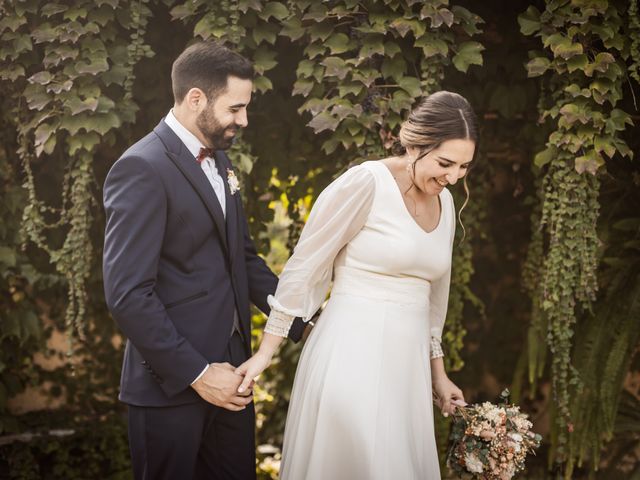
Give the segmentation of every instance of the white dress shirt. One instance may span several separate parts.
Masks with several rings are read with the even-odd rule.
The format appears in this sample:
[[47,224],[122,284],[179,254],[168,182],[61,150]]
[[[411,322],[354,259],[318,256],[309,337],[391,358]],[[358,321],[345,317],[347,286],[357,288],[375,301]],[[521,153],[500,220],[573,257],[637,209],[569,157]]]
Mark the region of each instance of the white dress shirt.
[[[183,143],[194,157],[197,157],[200,151],[200,148],[205,147],[196,136],[189,131],[181,124],[170,110],[164,120],[166,124],[170,127]],[[200,165],[211,185],[218,199],[224,215],[226,216],[226,202],[224,185],[224,181],[217,170],[214,158],[208,157],[202,161]]]

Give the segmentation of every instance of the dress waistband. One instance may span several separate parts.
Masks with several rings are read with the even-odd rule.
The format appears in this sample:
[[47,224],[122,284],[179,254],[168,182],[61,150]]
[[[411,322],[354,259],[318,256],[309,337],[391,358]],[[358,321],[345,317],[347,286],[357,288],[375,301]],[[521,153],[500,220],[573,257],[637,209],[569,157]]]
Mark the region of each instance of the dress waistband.
[[395,277],[348,267],[342,266],[334,268],[334,281],[331,294],[344,294],[360,296],[380,301],[392,302],[403,305],[427,306],[429,302],[429,297],[431,286],[429,280],[413,277]]

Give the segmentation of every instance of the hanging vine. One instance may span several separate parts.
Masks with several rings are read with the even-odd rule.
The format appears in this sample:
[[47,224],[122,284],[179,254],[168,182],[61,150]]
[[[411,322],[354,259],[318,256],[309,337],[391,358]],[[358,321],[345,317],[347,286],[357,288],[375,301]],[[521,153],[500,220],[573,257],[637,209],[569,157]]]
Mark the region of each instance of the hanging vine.
[[[534,232],[542,231],[545,247],[542,253],[543,266],[534,304],[541,309],[538,319],[545,317],[547,324],[547,343],[553,355],[551,370],[557,422],[556,457],[560,461],[568,459],[567,440],[574,427],[570,413],[570,391],[579,391],[580,380],[571,361],[572,340],[576,319],[580,311],[590,309],[597,292],[596,272],[599,243],[596,230],[599,208],[598,196],[600,183],[597,174],[605,164],[605,157],[628,156],[632,153],[620,134],[631,121],[629,115],[615,106],[621,98],[626,66],[623,60],[629,56],[620,13],[615,5],[608,2],[562,2],[548,1],[543,12],[532,6],[519,18],[522,34],[539,36],[546,50],[530,52],[531,59],[527,65],[529,76],[547,75],[549,81],[550,103],[542,105],[541,118],[553,120],[555,130],[549,137],[545,149],[536,156],[534,162],[542,176],[542,208],[539,226],[534,224]],[[534,236],[531,255],[540,255],[541,238]]]
[[[23,215],[23,243],[32,242],[48,254],[57,271],[66,280],[68,287],[66,318],[69,334],[76,333],[80,339],[84,339],[87,296],[85,284],[90,274],[92,265],[92,245],[89,237],[94,199],[93,155],[100,143],[114,140],[114,130],[124,123],[133,121],[137,106],[132,102],[133,68],[143,56],[149,56],[151,52],[142,39],[150,11],[142,0],[132,3],[129,8],[132,16],[118,15],[119,0],[104,0],[97,2],[77,2],[72,6],[28,0],[4,2],[0,25],[0,59],[2,63],[0,78],[15,97],[13,108],[20,145],[18,152],[26,175],[25,188],[29,194]],[[52,205],[38,196],[33,168],[43,168],[46,161],[65,158],[66,168],[63,176],[60,200]],[[120,34],[122,30],[131,32],[129,40]]]

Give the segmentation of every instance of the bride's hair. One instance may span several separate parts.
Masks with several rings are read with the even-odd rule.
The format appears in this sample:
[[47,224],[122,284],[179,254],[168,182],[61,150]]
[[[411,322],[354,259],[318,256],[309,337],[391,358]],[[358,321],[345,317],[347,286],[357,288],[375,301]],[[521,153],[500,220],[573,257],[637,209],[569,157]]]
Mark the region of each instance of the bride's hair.
[[[473,141],[476,145],[477,153],[478,133],[477,118],[468,101],[459,94],[447,91],[438,91],[420,100],[416,107],[411,111],[407,120],[403,122],[399,133],[400,149],[395,153],[404,153],[408,147],[419,148],[420,154],[412,165],[415,175],[415,163],[447,140],[466,139]],[[470,195],[467,183],[467,175],[465,175],[463,183],[466,194],[466,198],[458,214],[458,219],[464,231],[464,226],[461,219],[461,213],[468,203]],[[467,172],[471,170],[476,162],[472,161]]]

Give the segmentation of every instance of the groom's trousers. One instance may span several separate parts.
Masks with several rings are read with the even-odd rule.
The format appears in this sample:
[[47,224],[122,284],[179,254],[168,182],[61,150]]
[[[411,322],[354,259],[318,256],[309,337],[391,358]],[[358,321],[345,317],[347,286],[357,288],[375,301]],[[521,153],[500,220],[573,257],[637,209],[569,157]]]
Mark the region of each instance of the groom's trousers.
[[[168,407],[149,407],[129,406],[129,440],[135,480],[186,480],[190,479],[235,480],[251,480],[256,478],[255,467],[255,414],[253,402],[242,411],[234,412],[212,405],[200,399],[197,403]],[[237,366],[244,362],[247,358],[240,335],[236,331],[229,340],[225,361]]]

